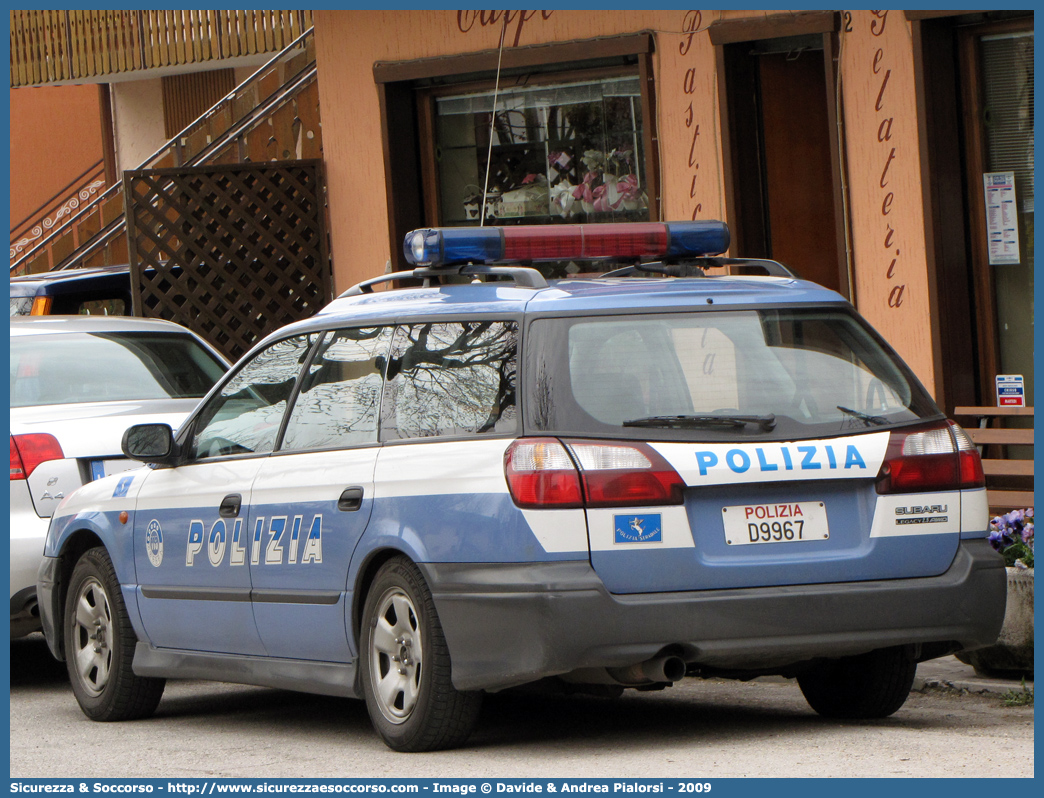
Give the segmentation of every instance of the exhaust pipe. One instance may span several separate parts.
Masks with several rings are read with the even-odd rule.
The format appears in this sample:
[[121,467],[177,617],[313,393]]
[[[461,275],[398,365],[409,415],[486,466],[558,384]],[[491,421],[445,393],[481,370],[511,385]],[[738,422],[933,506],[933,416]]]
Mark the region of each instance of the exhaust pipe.
[[638,685],[650,683],[672,683],[680,680],[684,677],[686,670],[686,664],[681,658],[675,655],[667,655],[648,660],[634,665],[618,668],[609,668],[605,670],[611,678],[624,685]]

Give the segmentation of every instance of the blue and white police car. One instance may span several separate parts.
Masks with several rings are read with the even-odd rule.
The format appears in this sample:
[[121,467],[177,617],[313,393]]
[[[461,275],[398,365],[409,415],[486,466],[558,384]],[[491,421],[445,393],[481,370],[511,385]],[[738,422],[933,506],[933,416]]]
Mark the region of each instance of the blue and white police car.
[[[905,703],[918,662],[994,642],[1004,614],[1005,571],[986,540],[988,511],[981,462],[967,435],[941,412],[907,367],[840,295],[796,278],[777,263],[714,257],[728,249],[728,229],[719,222],[418,229],[405,238],[405,252],[415,269],[361,282],[312,319],[288,326],[259,343],[210,393],[176,435],[159,423],[130,428],[123,452],[149,466],[93,482],[63,501],[50,525],[38,589],[49,648],[65,661],[82,711],[95,720],[137,719],[155,711],[167,678],[200,678],[364,698],[377,733],[395,750],[420,751],[461,745],[475,726],[482,694],[539,681],[653,689],[690,677],[793,676],[814,710],[827,717],[872,718],[890,715]],[[615,272],[548,281],[533,262],[621,261]],[[377,283],[407,278],[413,286],[374,291]]]

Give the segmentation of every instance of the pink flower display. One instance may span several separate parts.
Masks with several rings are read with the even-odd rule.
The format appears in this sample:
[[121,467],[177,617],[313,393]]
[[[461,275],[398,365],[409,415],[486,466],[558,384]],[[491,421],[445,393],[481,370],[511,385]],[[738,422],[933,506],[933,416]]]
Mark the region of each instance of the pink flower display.
[[[639,184],[637,175],[630,171],[631,150],[619,149],[607,154],[593,150],[586,151],[581,159],[587,170],[580,185],[568,186],[572,200],[579,203],[585,213],[602,213],[616,211],[634,211],[645,207],[645,196]],[[571,215],[573,202],[562,202],[562,192],[558,191],[559,211],[563,216]],[[563,153],[554,153],[551,165],[559,165]],[[618,171],[627,171],[623,176],[617,175]]]

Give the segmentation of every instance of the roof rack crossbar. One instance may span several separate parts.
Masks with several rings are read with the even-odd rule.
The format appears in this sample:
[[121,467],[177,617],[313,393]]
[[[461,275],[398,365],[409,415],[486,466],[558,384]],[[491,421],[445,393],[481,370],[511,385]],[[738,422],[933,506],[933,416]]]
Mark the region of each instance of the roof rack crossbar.
[[422,279],[426,288],[430,285],[430,279],[434,277],[491,275],[511,277],[517,286],[526,288],[539,289],[547,288],[548,284],[543,275],[535,269],[522,266],[495,266],[479,264],[465,264],[459,266],[435,268],[421,267],[411,270],[389,273],[360,282],[338,296],[341,298],[373,293],[373,287],[386,282],[407,279]]
[[747,270],[759,270],[766,276],[797,278],[797,275],[781,263],[768,259],[727,258],[723,257],[701,257],[669,262],[657,261],[636,263],[603,274],[602,277],[616,277],[654,275],[680,277],[705,277],[714,275],[707,275],[704,270],[710,268],[726,268],[729,275],[739,275],[751,272]]

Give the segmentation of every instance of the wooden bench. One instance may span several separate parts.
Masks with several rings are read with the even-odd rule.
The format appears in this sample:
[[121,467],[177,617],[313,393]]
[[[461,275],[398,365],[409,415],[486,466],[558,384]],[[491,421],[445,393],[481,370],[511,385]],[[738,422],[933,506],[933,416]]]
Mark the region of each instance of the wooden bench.
[[1034,409],[1029,407],[958,407],[954,408],[954,415],[959,422],[966,417],[974,418],[976,423],[964,428],[983,456],[982,463],[984,472],[987,477],[987,495],[991,513],[1034,506],[1034,490],[1012,486],[1012,478],[1032,483],[1034,464],[1033,459],[1010,459],[992,456],[998,447],[1033,444],[1034,432],[1032,428],[1007,428],[989,427],[991,421],[999,422],[1005,419],[1034,416]]

